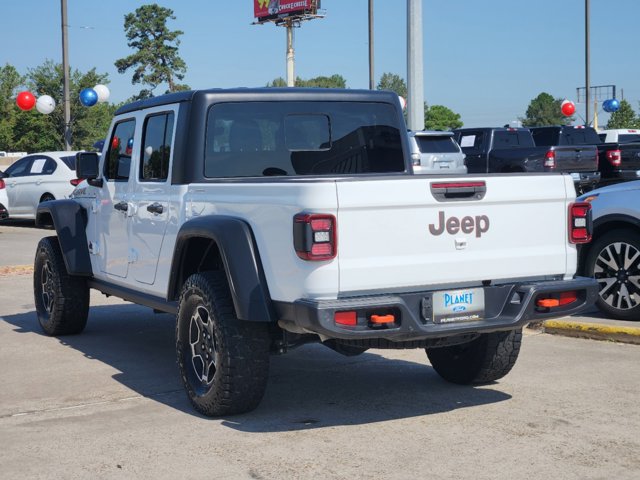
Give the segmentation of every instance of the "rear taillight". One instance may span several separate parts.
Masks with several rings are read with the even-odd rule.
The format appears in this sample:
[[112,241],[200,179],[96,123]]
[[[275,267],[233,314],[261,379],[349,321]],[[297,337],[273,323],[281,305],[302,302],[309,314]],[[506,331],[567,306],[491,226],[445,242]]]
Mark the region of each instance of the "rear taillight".
[[606,153],[606,157],[609,162],[612,166],[617,167],[621,165],[621,152],[618,148],[613,150],[608,150]]
[[84,179],[76,178],[77,179],[72,179],[71,178],[70,183],[72,186],[76,186],[80,184]]
[[5,181],[2,179],[0,179],[0,189],[4,189],[6,186]]
[[544,168],[550,170],[554,170],[556,167],[556,158],[554,150],[550,150],[545,153]]
[[569,239],[570,243],[577,244],[587,243],[591,240],[592,234],[591,209],[591,204],[587,202],[576,202],[569,205]]
[[299,214],[294,217],[293,232],[295,250],[298,256],[304,260],[315,261],[329,260],[335,258],[337,251],[336,219],[333,215],[325,214]]

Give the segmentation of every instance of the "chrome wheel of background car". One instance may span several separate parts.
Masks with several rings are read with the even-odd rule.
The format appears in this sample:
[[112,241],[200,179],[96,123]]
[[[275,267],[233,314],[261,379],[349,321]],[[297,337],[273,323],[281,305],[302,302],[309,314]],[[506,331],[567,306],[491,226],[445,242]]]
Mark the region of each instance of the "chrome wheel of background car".
[[213,381],[216,370],[216,353],[215,337],[212,323],[209,312],[204,306],[200,305],[196,309],[190,320],[189,331],[189,339],[191,354],[191,363],[196,377],[200,382],[203,387],[208,388]]
[[631,244],[624,242],[616,242],[605,246],[598,254],[595,262],[593,274],[600,286],[599,296],[607,305],[619,310],[628,310],[640,305],[640,251]]
[[47,313],[50,315],[53,311],[55,299],[55,287],[54,278],[52,270],[52,266],[50,261],[46,261],[41,271],[41,277],[42,293],[41,293],[43,305]]

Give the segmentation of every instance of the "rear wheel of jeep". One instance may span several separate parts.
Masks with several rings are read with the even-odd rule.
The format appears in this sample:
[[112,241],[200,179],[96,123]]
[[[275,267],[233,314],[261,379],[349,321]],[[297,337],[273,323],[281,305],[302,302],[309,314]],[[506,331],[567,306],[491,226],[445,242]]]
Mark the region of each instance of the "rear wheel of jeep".
[[53,336],[75,334],[81,333],[86,325],[89,306],[89,288],[85,278],[71,275],[67,272],[59,242],[56,236],[42,238],[38,245],[35,259],[33,280],[34,284],[34,299],[39,323],[46,334]]
[[470,342],[458,345],[435,348],[427,348],[426,353],[433,367],[442,378],[450,382],[460,384],[479,384],[491,382],[501,378],[507,374],[515,364],[520,350],[522,335],[522,329],[505,332],[496,332],[485,334]]
[[226,277],[223,272],[196,273],[189,277],[182,290],[176,326],[177,357],[181,378],[189,399],[196,410],[207,416],[215,416],[236,414],[254,410],[263,397],[267,384],[269,364],[269,336],[267,324],[240,320],[236,317]]

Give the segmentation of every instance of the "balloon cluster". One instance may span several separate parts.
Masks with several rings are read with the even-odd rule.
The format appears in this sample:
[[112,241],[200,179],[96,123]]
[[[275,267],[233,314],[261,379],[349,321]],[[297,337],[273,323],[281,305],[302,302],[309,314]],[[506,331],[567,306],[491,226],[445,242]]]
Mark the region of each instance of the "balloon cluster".
[[[21,110],[26,111],[36,108],[38,112],[46,115],[52,113],[56,105],[55,101],[50,95],[43,95],[37,98],[30,92],[26,91],[21,91],[16,98],[16,104]],[[81,91],[79,97],[81,104],[87,107],[93,106],[97,103],[106,102],[110,95],[109,89],[105,85],[99,84],[91,88],[86,88]]]
[[609,99],[604,101],[603,104],[603,108],[605,112],[612,113],[618,111],[620,107],[620,103],[617,99],[613,98],[614,99]]
[[561,104],[561,110],[562,114],[568,117],[574,114],[576,110],[575,105],[572,101],[568,100],[565,99]]

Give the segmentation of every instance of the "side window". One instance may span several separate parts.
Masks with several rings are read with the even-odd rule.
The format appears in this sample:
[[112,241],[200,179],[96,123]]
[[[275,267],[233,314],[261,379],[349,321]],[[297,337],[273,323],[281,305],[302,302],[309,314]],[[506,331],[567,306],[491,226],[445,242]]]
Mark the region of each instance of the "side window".
[[143,181],[163,181],[168,178],[169,162],[171,154],[171,144],[173,135],[174,113],[170,112],[150,116],[146,118],[143,133],[143,148],[141,153],[140,172],[140,179]]
[[121,122],[116,125],[109,143],[109,147],[105,158],[104,169],[104,175],[107,180],[128,181],[133,148],[133,140],[135,129],[135,120],[132,119]]
[[9,167],[5,171],[6,174],[11,177],[20,177],[25,176],[29,174],[30,168],[33,158],[34,157],[23,157],[15,162]]
[[494,133],[493,149],[505,149],[519,146],[519,141],[517,132],[503,131],[498,131]]

